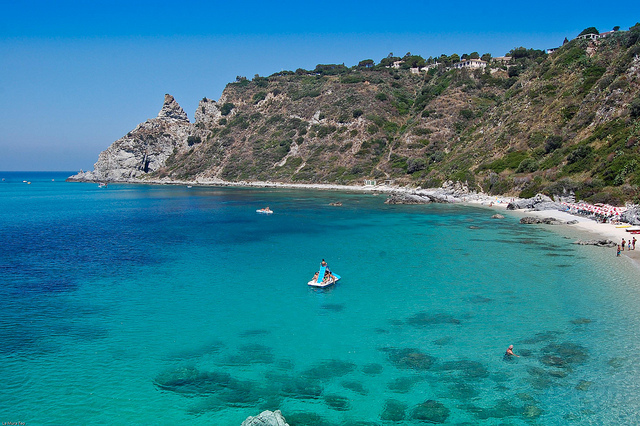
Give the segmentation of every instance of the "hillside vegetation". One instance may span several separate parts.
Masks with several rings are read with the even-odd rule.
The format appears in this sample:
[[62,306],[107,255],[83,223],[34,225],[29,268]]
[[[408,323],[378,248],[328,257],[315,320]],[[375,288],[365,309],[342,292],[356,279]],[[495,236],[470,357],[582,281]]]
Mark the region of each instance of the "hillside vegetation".
[[[491,59],[485,69],[452,69],[448,66],[460,58],[456,55],[426,60],[408,53],[404,58],[386,57],[377,65],[370,59],[350,68],[343,65],[318,65],[316,69],[281,72],[267,77],[256,76],[251,80],[240,77],[226,87],[219,102],[203,99],[184,148],[176,148],[163,167],[149,173],[147,177],[187,180],[216,177],[229,181],[257,180],[278,182],[362,184],[365,179],[392,180],[398,185],[437,187],[449,179],[489,193],[529,196],[541,191],[551,195],[573,194],[594,202],[619,203],[626,200],[638,202],[640,179],[640,24],[627,31],[618,31],[598,40],[577,39],[567,42],[553,54],[526,48],[512,49],[508,65]],[[438,61],[427,72],[413,73],[408,68]],[[388,67],[398,60],[405,60],[398,70]]]

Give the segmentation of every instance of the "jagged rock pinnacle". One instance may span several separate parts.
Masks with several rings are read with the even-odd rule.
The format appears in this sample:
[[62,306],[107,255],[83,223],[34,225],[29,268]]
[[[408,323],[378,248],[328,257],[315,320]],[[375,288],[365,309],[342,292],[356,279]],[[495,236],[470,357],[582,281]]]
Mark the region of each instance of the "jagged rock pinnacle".
[[158,118],[170,119],[182,121],[189,121],[186,113],[175,100],[174,97],[169,94],[165,94],[164,104],[157,117]]

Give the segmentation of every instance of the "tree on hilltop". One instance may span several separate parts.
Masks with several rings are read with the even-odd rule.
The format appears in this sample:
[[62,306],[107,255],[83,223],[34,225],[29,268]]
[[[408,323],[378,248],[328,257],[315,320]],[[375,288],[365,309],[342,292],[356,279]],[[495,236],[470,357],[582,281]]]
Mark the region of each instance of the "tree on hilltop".
[[386,56],[388,57],[382,59],[379,64],[379,66],[383,67],[387,67],[393,65],[394,62],[399,61],[402,59],[400,57],[392,56]]
[[599,31],[594,27],[587,27],[589,28],[585,28],[578,36],[580,36],[590,34],[594,34],[598,35],[599,33]]
[[403,58],[404,62],[403,67],[405,68],[409,68],[422,67],[426,65],[426,63],[425,59],[418,55],[409,55],[411,56],[406,56]]
[[371,67],[375,66],[375,62],[371,59],[365,59],[367,60],[363,60],[358,63],[358,67],[369,68],[373,68]]

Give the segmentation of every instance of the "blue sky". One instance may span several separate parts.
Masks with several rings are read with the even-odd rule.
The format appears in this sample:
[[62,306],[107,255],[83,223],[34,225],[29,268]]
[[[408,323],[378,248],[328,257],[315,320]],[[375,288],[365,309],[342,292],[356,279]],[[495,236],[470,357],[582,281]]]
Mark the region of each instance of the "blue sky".
[[349,67],[366,58],[378,61],[392,52],[400,57],[408,52],[425,57],[476,51],[500,56],[517,46],[540,49],[559,46],[565,37],[573,38],[585,27],[594,26],[605,32],[618,24],[624,31],[640,20],[640,1],[597,2],[586,1],[490,2],[461,0],[456,2],[412,1],[239,2],[195,1],[0,1],[0,170],[91,170],[100,152],[140,123],[157,115],[166,92],[173,95],[192,120],[198,101],[204,96],[217,100],[226,84],[239,76],[269,75],[282,70],[311,69],[320,63],[343,63]]

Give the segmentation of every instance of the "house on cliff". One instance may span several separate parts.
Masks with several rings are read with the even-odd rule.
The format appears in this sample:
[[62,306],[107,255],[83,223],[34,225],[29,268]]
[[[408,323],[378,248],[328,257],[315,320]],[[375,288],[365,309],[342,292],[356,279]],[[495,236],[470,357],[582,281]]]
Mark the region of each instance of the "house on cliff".
[[480,59],[467,59],[465,60],[457,63],[453,65],[453,67],[458,69],[467,68],[477,69],[484,68],[487,66],[487,62]]

